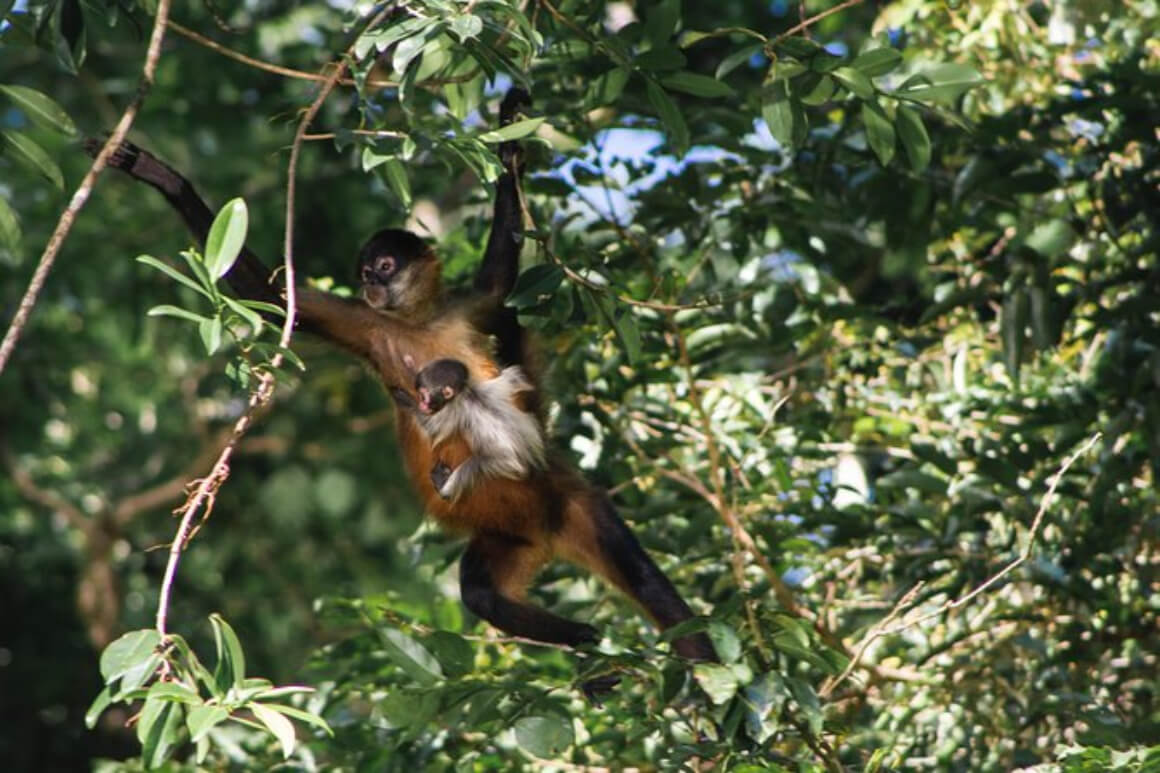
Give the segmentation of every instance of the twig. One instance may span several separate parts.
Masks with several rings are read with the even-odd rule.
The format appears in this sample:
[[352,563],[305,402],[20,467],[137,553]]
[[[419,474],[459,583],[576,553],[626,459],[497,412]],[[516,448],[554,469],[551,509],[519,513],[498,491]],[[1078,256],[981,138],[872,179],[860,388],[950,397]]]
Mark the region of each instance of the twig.
[[846,667],[837,677],[830,678],[821,688],[818,692],[820,697],[827,698],[854,670],[859,664],[866,651],[873,642],[882,637],[884,629],[906,608],[911,604],[925,583],[919,582],[902,596],[883,619],[873,626],[858,646]]
[[[194,517],[204,504],[205,512],[203,519],[211,513],[216,492],[229,473],[229,461],[241,438],[253,423],[260,409],[269,402],[275,383],[274,373],[284,360],[280,353],[271,359],[269,368],[263,372],[258,386],[251,395],[244,413],[235,424],[229,440],[221,452],[209,475],[199,481],[196,490],[181,509],[182,519],[170,551],[157,607],[156,626],[163,639],[167,636],[166,619],[173,582],[182,551],[193,530]],[[294,177],[303,135],[328,95],[346,70],[346,61],[354,44],[339,60],[300,122],[292,147],[288,171],[286,233],[283,265],[286,289],[286,316],[280,338],[280,345],[283,349],[288,347],[296,315],[294,276],[292,257],[294,190]],[[371,26],[379,23],[386,13],[384,9],[370,22]]]
[[785,39],[795,34],[812,26],[822,19],[863,2],[863,0],[847,0],[836,6],[821,12],[803,21],[778,35],[767,44],[767,49],[772,48]]
[[27,289],[0,346],[0,373],[2,373],[20,337],[54,262],[78,215],[88,199],[98,177],[105,167],[111,154],[124,140],[138,112],[153,84],[170,8],[170,0],[158,0],[156,15],[145,57],[142,74],[135,96],[125,110],[61,215],[42,255]]
[[[256,69],[291,78],[316,81],[322,83],[329,81],[329,76],[284,67],[253,58],[227,47],[176,22],[170,20],[169,27],[182,36],[221,55]],[[376,79],[368,79],[365,85],[383,88],[397,87],[399,83],[395,81]],[[339,77],[338,82],[343,85],[355,85],[354,79]]]
[[1053,497],[1058,484],[1071,465],[1081,456],[1088,452],[1093,445],[1102,437],[1102,433],[1096,433],[1076,451],[1068,457],[1053,477],[1030,527],[1026,545],[1017,557],[996,574],[962,597],[945,602],[936,609],[913,619],[905,620],[893,627],[882,631],[883,636],[898,633],[939,615],[948,610],[962,606],[987,590],[1024,563],[1031,556],[1037,536],[1048,507]]

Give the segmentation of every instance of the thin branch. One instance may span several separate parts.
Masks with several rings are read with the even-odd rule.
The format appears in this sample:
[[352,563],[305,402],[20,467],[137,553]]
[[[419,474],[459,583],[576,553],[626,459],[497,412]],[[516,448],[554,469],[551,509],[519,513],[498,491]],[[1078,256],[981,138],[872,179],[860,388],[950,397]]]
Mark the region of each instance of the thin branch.
[[1068,457],[1053,477],[1030,527],[1026,544],[1020,554],[999,572],[962,597],[945,602],[936,609],[913,619],[905,620],[896,626],[882,631],[883,636],[898,633],[939,615],[948,610],[961,607],[993,586],[1024,563],[1030,556],[1047,510],[1062,477],[1077,459],[1087,453],[1102,436],[1102,433],[1096,433],[1076,451]]
[[[229,462],[241,438],[252,424],[261,408],[268,404],[275,385],[274,372],[281,366],[283,358],[281,352],[271,359],[269,368],[263,372],[258,386],[250,397],[246,410],[235,424],[229,440],[221,452],[209,475],[199,481],[196,489],[181,510],[182,516],[175,539],[170,547],[169,556],[159,598],[156,617],[156,628],[163,638],[167,636],[166,621],[173,582],[183,549],[192,532],[196,514],[204,506],[203,520],[208,517],[213,507],[216,492],[229,473]],[[288,173],[286,231],[283,267],[286,291],[286,316],[280,338],[280,347],[288,348],[296,316],[294,272],[292,258],[294,191],[294,179],[298,156],[304,134],[326,98],[346,71],[346,62],[353,50],[353,43],[336,64],[299,124],[291,151]],[[369,27],[378,24],[388,11],[383,10],[371,21]]]
[[158,0],[156,15],[145,57],[142,74],[135,96],[125,110],[61,215],[37,266],[33,276],[0,346],[0,373],[2,373],[20,337],[54,262],[78,215],[88,199],[98,177],[105,167],[109,157],[123,142],[138,112],[153,84],[170,8],[170,0]]
[[919,592],[924,586],[924,582],[919,582],[902,596],[883,619],[873,626],[860,643],[844,670],[836,677],[830,679],[819,689],[819,696],[826,699],[858,666],[866,651],[872,643],[882,636],[885,628],[906,608],[910,606]]
[[847,0],[836,6],[821,12],[803,21],[780,34],[767,44],[767,48],[772,48],[785,39],[812,26],[824,18],[856,5],[860,4],[865,0]]
[[[229,48],[171,20],[168,25],[180,35],[221,55],[248,66],[264,71],[290,78],[309,80],[325,83],[329,80],[329,76],[311,72],[302,71],[273,64],[256,59]],[[385,88],[397,87],[399,83],[395,81],[376,79],[367,79],[366,86]],[[352,78],[339,78],[338,83],[345,86],[356,85]]]

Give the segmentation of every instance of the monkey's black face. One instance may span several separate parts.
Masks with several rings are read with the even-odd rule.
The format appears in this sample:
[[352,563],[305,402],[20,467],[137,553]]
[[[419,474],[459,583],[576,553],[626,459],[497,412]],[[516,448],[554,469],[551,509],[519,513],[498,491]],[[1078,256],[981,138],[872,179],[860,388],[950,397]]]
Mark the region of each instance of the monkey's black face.
[[373,235],[360,250],[358,267],[361,296],[373,308],[384,310],[397,309],[406,305],[414,293],[415,271],[423,261],[431,262],[433,258],[427,246],[421,239],[410,232],[398,229],[384,229]]
[[396,307],[398,303],[397,293],[393,292],[393,285],[398,276],[399,261],[393,255],[379,255],[361,265],[360,270],[361,293],[364,300],[372,307],[378,309],[388,309]]

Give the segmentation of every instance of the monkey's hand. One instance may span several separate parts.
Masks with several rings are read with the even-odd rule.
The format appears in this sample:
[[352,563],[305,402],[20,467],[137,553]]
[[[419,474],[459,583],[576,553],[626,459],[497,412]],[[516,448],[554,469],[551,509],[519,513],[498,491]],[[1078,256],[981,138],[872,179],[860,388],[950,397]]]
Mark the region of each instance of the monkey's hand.
[[[175,194],[180,191],[183,184],[183,178],[172,169],[148,152],[128,141],[123,141],[108,157],[108,166],[122,171],[137,179],[153,185],[168,194]],[[89,137],[82,144],[88,154],[95,158],[104,146],[104,140]]]
[[446,500],[450,499],[450,491],[445,492],[446,485],[453,473],[452,469],[446,464],[442,462],[437,462],[430,472],[430,477],[434,487],[440,497]]
[[392,387],[390,391],[396,402],[400,406],[406,409],[412,410],[416,410],[418,406],[415,400],[409,392],[401,388],[396,387]]
[[[520,112],[530,107],[531,103],[530,94],[524,89],[520,87],[511,87],[500,104],[500,126],[506,126],[512,123]],[[522,147],[519,142],[514,140],[501,143],[498,152],[505,169],[518,177],[522,173],[523,159]]]

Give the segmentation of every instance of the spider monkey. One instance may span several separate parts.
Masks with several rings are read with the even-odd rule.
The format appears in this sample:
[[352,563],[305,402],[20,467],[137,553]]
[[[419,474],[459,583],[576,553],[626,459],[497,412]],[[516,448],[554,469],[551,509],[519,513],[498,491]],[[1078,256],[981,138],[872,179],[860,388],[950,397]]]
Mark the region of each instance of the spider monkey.
[[419,399],[415,407],[418,422],[435,446],[435,455],[440,457],[440,444],[450,437],[461,435],[472,453],[471,457],[453,470],[443,462],[437,463],[430,473],[433,484],[441,497],[454,501],[481,479],[499,477],[520,480],[526,478],[531,471],[546,468],[546,452],[542,424],[531,411],[527,398],[535,389],[520,366],[506,366],[496,378],[473,384],[467,367],[457,360],[441,359],[428,364],[417,374],[414,386]]
[[[530,468],[526,478],[480,477],[455,500],[445,500],[429,475],[441,463],[454,470],[471,458],[473,452],[462,432],[439,444],[439,454],[414,413],[398,396],[413,387],[413,365],[447,358],[461,362],[473,384],[500,377],[503,365],[527,366],[526,338],[513,310],[503,305],[517,278],[522,225],[518,183],[523,161],[518,143],[506,142],[499,148],[505,171],[498,181],[492,224],[484,254],[469,297],[453,300],[443,294],[440,262],[425,242],[408,231],[387,228],[372,235],[358,254],[362,299],[348,299],[307,287],[296,291],[300,326],[367,361],[396,400],[396,429],[408,476],[430,515],[445,529],[470,536],[460,563],[461,598],[468,609],[508,634],[542,642],[578,646],[599,641],[597,628],[552,613],[525,601],[525,590],[541,567],[554,558],[562,558],[602,576],[636,601],[662,630],[690,618],[693,613],[612,506],[607,494],[590,484],[558,454],[548,454],[543,467]],[[150,154],[126,142],[110,159],[110,165],[157,189],[182,218],[196,239],[204,245],[214,215],[186,178]],[[270,282],[270,270],[245,246],[226,279],[240,296],[280,304],[283,300]],[[693,660],[718,660],[708,636],[698,633],[674,640],[676,653]],[[501,103],[500,118],[505,125],[528,101],[527,93],[513,88]],[[487,336],[496,339],[494,355]]]

